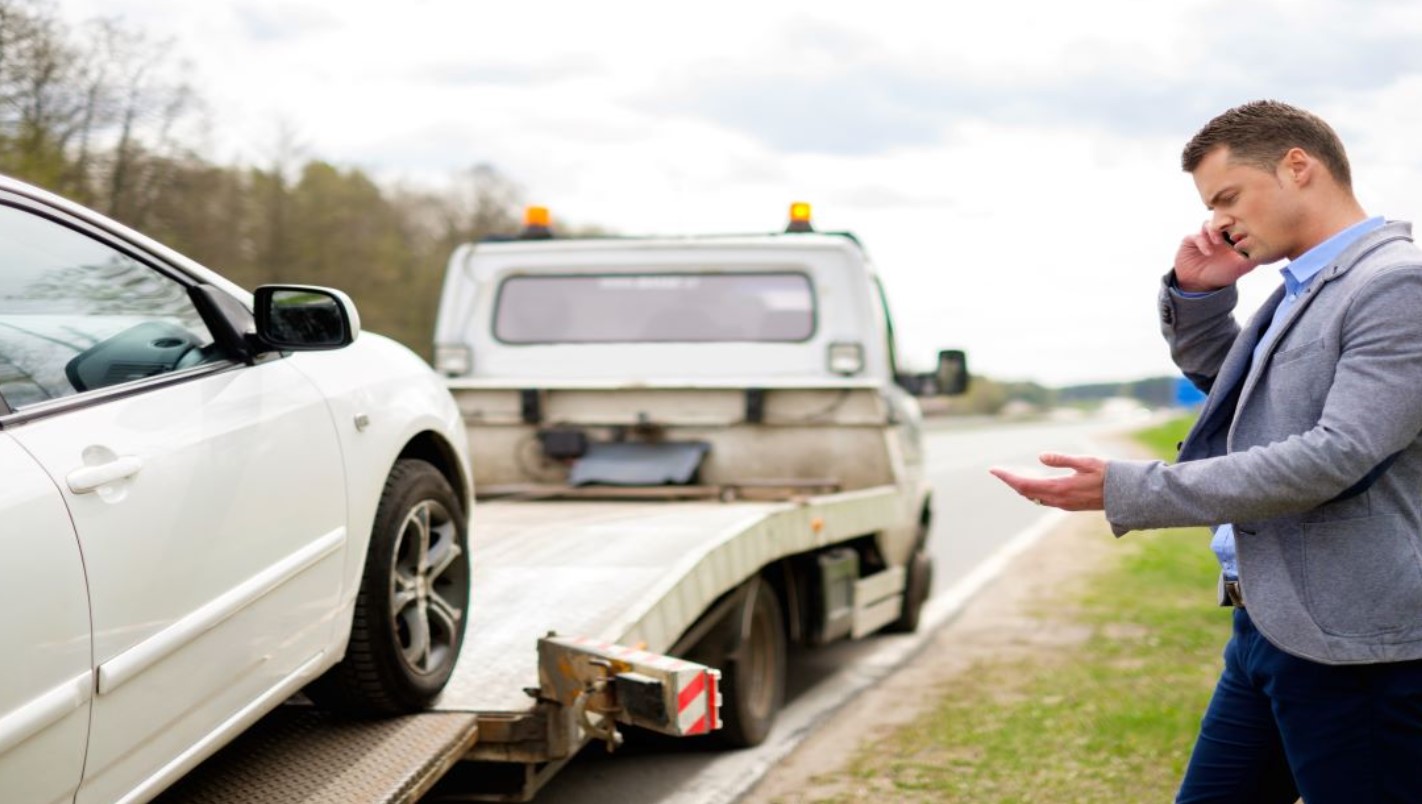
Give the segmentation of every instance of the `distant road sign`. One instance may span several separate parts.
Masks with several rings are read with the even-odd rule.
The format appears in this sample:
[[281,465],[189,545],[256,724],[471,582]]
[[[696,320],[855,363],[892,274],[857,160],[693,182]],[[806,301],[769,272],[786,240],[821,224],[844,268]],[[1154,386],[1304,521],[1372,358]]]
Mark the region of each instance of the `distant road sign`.
[[1206,395],[1192,384],[1189,380],[1182,376],[1177,379],[1175,391],[1175,403],[1182,407],[1196,407],[1205,401]]

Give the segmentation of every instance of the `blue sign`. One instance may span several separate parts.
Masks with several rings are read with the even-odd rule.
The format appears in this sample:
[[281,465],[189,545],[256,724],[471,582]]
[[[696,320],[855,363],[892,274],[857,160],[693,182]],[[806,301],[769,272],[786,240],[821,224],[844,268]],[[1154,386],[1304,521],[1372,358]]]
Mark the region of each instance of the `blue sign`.
[[1182,376],[1177,379],[1175,390],[1175,403],[1181,407],[1196,407],[1204,402],[1206,395],[1187,379]]

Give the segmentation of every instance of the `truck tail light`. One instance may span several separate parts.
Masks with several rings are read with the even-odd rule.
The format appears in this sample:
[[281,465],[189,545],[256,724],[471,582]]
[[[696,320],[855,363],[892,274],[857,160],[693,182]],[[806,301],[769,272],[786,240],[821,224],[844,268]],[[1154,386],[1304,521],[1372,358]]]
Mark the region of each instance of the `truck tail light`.
[[846,376],[856,374],[862,371],[864,367],[863,348],[861,344],[852,342],[830,343],[828,350],[828,369],[833,373]]
[[[540,699],[585,712],[601,714],[621,722],[673,736],[702,735],[721,728],[721,671],[685,660],[625,646],[576,637],[550,636],[538,640]],[[593,735],[615,738],[615,733]]]
[[436,345],[434,355],[434,368],[440,373],[451,377],[468,375],[472,368],[472,355],[468,346],[460,344],[458,345]]

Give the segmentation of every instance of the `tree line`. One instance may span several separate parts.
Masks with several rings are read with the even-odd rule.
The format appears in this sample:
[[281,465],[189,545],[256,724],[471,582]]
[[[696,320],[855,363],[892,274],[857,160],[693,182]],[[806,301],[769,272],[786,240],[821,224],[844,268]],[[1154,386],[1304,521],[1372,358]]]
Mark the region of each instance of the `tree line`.
[[458,244],[517,228],[523,191],[490,165],[475,165],[452,176],[440,189],[384,188],[363,170],[302,156],[289,131],[278,136],[265,165],[221,165],[204,154],[202,131],[211,121],[200,94],[184,81],[170,46],[107,19],[70,27],[45,0],[0,0],[0,172],[71,198],[171,246],[248,288],[275,281],[339,287],[354,298],[366,328],[391,336],[427,358],[445,261]]

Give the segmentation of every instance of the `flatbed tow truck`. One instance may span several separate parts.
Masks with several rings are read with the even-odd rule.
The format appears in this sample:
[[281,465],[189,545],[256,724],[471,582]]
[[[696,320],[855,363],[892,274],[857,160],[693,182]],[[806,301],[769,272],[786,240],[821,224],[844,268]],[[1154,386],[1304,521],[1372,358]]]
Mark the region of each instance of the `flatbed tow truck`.
[[164,801],[526,801],[590,741],[616,748],[625,725],[745,747],[766,738],[782,701],[788,643],[816,645],[890,629],[913,630],[932,579],[926,541],[933,509],[921,468],[918,409],[910,392],[960,393],[968,379],[962,352],[942,351],[937,372],[909,375],[897,371],[888,308],[867,253],[852,235],[814,233],[805,207],[794,206],[788,232],[732,237],[553,239],[537,211],[520,239],[460,247],[450,260],[436,331],[436,360],[465,416],[478,501],[472,516],[473,609],[455,674],[431,711],[384,721],[342,721],[297,703],[282,708],[166,793]]

